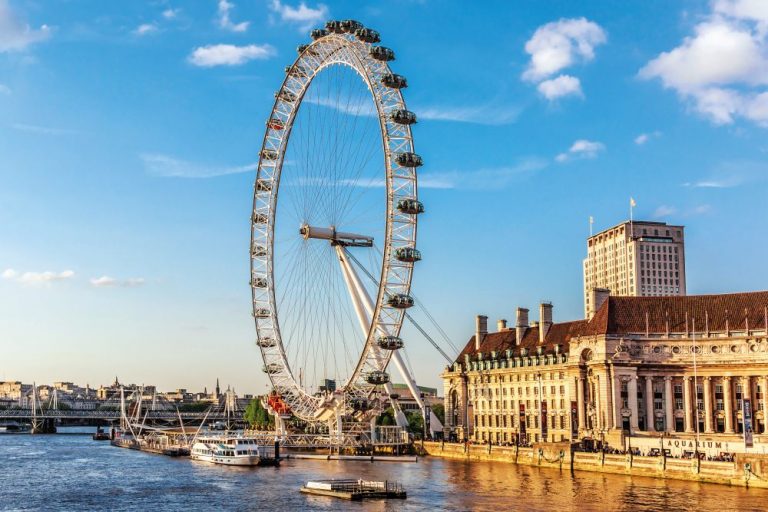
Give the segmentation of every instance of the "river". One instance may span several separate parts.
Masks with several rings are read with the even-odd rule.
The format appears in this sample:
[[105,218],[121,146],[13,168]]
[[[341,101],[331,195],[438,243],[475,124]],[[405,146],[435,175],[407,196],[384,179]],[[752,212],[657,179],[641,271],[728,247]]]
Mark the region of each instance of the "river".
[[[570,472],[500,463],[469,463],[432,458],[420,459],[418,463],[356,462],[286,460],[277,468],[230,468],[117,448],[81,435],[0,435],[0,510],[126,511],[269,510],[393,510],[500,511],[505,510],[547,511],[672,511],[721,512],[733,510],[768,510],[768,491],[679,481],[579,472],[572,476]],[[309,479],[356,478],[400,481],[408,493],[407,500],[374,501],[361,504],[330,498],[302,495],[298,488]]]

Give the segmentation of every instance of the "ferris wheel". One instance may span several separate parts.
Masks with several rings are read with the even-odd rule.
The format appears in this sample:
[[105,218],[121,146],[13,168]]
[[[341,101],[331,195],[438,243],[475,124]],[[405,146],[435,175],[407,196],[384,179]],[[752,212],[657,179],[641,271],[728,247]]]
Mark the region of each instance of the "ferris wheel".
[[[417,192],[417,170],[423,159],[415,153],[411,127],[417,116],[407,109],[401,90],[408,86],[405,78],[390,71],[389,63],[396,57],[391,49],[381,46],[379,34],[353,20],[327,22],[326,27],[311,32],[313,42],[298,47],[298,58],[286,70],[286,77],[276,95],[263,141],[255,184],[251,229],[251,286],[258,345],[264,362],[263,368],[277,394],[294,415],[306,421],[332,421],[340,415],[364,411],[383,397],[396,398],[387,366],[393,360],[419,405],[423,407],[416,384],[401,353],[404,346],[400,333],[406,309],[415,304],[410,292],[414,266],[422,257],[416,247],[417,219],[424,209]],[[404,421],[400,412],[397,424]]]

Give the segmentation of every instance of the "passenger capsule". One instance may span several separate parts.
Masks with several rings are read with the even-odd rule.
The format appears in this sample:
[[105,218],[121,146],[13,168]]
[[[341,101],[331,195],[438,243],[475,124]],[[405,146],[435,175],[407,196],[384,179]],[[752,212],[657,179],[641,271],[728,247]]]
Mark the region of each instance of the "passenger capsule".
[[397,208],[400,212],[413,215],[423,213],[425,210],[423,204],[419,201],[415,199],[411,198],[403,199],[398,201]]
[[270,149],[264,149],[261,151],[261,155],[264,160],[277,160],[279,156],[279,154],[276,150]]
[[374,385],[382,385],[388,383],[390,379],[388,373],[381,371],[375,370],[368,373],[365,378],[368,383]]
[[283,130],[285,127],[284,123],[281,120],[272,118],[267,123],[267,127],[274,130]]
[[270,310],[266,308],[258,308],[254,310],[253,315],[254,317],[262,319],[268,318],[272,315],[271,314]]
[[257,179],[256,183],[256,187],[257,191],[271,191],[272,189],[272,180],[264,179]]
[[268,221],[268,216],[265,214],[260,213],[257,213],[253,214],[251,219],[252,223],[257,224],[266,224]]
[[312,30],[310,35],[313,40],[317,40],[327,35],[328,31],[324,29],[316,29]]
[[301,54],[310,46],[307,44],[302,44],[298,46],[297,47],[297,53]]
[[343,22],[338,20],[333,20],[326,23],[325,28],[328,32],[340,34],[344,34]]
[[342,30],[346,33],[355,34],[357,30],[363,29],[364,27],[360,22],[350,19],[341,21]]
[[375,30],[368,28],[361,28],[356,30],[354,34],[360,40],[367,43],[371,43],[371,44],[380,42],[380,34]]
[[393,110],[389,115],[389,117],[393,122],[404,125],[408,125],[415,124],[417,120],[416,114],[410,111],[403,109]]
[[274,95],[275,97],[283,101],[290,103],[296,101],[296,95],[292,92],[286,89],[282,89]]
[[403,348],[404,344],[402,339],[396,336],[380,336],[377,340],[377,345],[381,348],[385,350],[398,350]]
[[404,152],[397,155],[395,160],[400,166],[405,167],[419,167],[423,165],[423,161],[421,157],[417,154],[409,152]]
[[394,394],[390,394],[389,397],[392,400],[398,400],[400,397],[400,395],[396,393],[392,393]]
[[413,263],[421,260],[421,253],[417,249],[409,247],[403,247],[396,249],[395,254],[396,259],[402,262],[409,262]]
[[369,50],[369,54],[373,59],[381,61],[391,61],[395,60],[395,55],[394,51],[386,47],[380,46],[372,46]]
[[269,337],[262,337],[257,340],[257,345],[263,348],[271,348],[276,346],[276,342],[273,338]]
[[262,371],[267,374],[272,375],[279,373],[282,371],[282,367],[280,364],[276,363],[270,363],[268,364],[263,366]]
[[266,278],[260,277],[254,277],[251,281],[251,286],[257,288],[265,288],[268,286],[268,282]]
[[387,302],[391,307],[398,309],[406,309],[411,307],[415,304],[413,298],[406,294],[395,294],[390,296]]

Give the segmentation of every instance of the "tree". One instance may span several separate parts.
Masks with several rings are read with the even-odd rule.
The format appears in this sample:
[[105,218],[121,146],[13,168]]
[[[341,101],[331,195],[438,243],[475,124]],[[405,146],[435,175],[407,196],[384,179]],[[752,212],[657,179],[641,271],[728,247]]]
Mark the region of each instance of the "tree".
[[249,423],[252,428],[264,430],[268,430],[273,428],[273,419],[271,416],[262,405],[260,399],[254,398],[248,405],[245,410],[243,417],[245,421]]
[[440,421],[444,426],[445,423],[445,416],[444,405],[442,404],[436,404],[431,407],[432,411],[435,415]]
[[396,424],[392,407],[388,407],[377,419],[377,425],[384,426],[391,426]]
[[406,413],[406,417],[408,421],[408,431],[412,434],[417,437],[421,437],[423,434],[424,424],[421,409],[416,411],[410,411]]

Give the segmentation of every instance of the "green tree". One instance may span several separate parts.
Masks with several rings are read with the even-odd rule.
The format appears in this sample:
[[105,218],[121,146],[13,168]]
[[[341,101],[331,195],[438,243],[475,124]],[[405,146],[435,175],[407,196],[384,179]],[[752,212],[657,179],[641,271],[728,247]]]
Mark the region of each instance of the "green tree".
[[392,407],[388,407],[377,419],[377,425],[384,426],[391,426],[396,424]]
[[406,417],[408,421],[408,431],[415,436],[419,438],[423,436],[424,424],[421,409],[416,411],[410,411],[406,413]]
[[274,424],[273,419],[271,416],[262,405],[260,399],[255,398],[247,406],[243,416],[245,421],[248,422],[251,427],[256,429],[267,430],[272,429]]
[[445,424],[445,416],[444,405],[442,404],[436,404],[431,407],[432,411],[442,424]]

